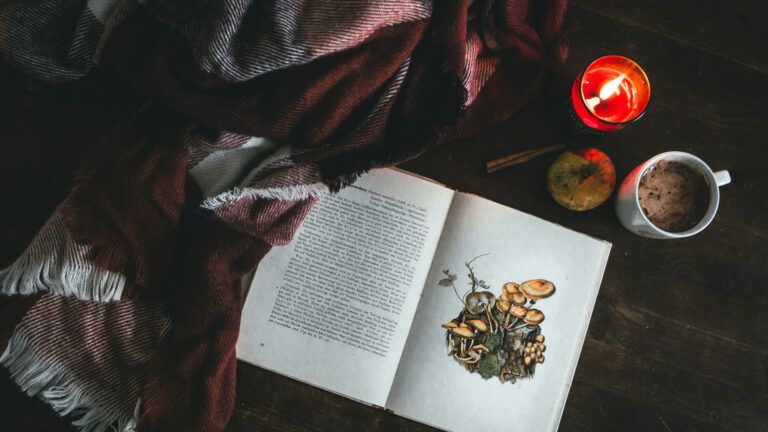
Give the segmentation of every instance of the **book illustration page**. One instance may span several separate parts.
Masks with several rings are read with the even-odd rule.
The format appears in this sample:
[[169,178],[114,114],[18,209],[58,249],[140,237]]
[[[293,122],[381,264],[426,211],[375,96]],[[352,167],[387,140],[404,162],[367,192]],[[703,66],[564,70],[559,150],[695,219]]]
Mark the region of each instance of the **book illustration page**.
[[311,211],[290,245],[273,249],[259,266],[245,304],[237,350],[240,359],[361,401],[384,406],[444,223],[454,191],[394,170],[376,170],[363,176],[353,185],[336,194],[322,197]]
[[514,431],[547,431],[556,430],[574,372],[611,245],[473,195],[457,193],[435,256],[387,404],[395,413],[442,428],[455,431],[497,430]]

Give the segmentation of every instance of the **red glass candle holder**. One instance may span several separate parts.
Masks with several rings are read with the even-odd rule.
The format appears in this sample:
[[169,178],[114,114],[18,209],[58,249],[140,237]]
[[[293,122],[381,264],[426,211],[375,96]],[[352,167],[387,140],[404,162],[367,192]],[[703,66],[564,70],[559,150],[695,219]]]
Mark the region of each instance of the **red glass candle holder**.
[[599,58],[591,63],[574,81],[571,94],[570,117],[575,122],[576,130],[600,134],[621,129],[628,124],[640,118],[644,113],[650,99],[651,91],[648,77],[640,66],[629,58],[616,55],[610,55]]

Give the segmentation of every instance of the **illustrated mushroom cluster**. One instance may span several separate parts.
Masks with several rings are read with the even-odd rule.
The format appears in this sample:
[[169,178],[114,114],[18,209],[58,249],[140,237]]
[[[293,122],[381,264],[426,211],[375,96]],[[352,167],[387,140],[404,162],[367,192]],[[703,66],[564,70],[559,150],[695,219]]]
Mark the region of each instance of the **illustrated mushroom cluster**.
[[[492,292],[480,288],[489,288],[485,282],[476,278],[470,262],[464,264],[469,268],[470,291],[460,298],[465,305],[456,318],[442,325],[446,330],[446,339],[450,356],[472,373],[477,373],[484,379],[496,377],[502,382],[514,382],[519,379],[533,377],[537,364],[544,363],[546,347],[541,329],[545,316],[542,311],[533,307],[537,301],[550,297],[555,293],[555,287],[552,282],[542,279],[528,280],[519,284],[512,282],[508,282],[502,285],[500,294],[497,298]],[[458,297],[458,292],[455,285],[456,276],[445,270],[446,278],[438,282],[442,286],[452,286]]]

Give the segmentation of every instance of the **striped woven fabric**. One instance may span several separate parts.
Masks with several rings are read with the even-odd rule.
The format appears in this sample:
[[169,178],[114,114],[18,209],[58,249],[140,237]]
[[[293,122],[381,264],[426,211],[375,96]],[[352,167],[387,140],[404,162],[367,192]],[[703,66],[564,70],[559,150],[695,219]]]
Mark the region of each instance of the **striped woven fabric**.
[[237,337],[242,303],[240,282],[272,247],[286,245],[316,200],[349,184],[364,170],[403,162],[440,143],[474,134],[507,118],[532,97],[547,72],[562,65],[567,47],[560,35],[566,0],[410,0],[337,2],[325,0],[20,0],[3,2],[0,12],[0,51],[5,62],[42,81],[54,84],[79,79],[95,68],[103,69],[149,96],[153,101],[104,137],[104,154],[84,164],[75,186],[21,256],[0,272],[0,294],[13,312],[0,319],[0,362],[24,392],[43,401],[82,430],[223,431],[234,405]]

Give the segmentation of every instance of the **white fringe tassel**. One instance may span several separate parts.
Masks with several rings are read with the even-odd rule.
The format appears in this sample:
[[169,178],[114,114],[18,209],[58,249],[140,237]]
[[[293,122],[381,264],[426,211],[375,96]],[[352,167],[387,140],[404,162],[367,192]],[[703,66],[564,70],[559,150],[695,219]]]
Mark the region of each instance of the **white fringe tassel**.
[[71,415],[78,418],[72,424],[84,432],[118,431],[123,432],[133,431],[136,424],[136,413],[130,408],[126,410],[94,404],[84,388],[68,375],[64,369],[53,362],[39,356],[22,332],[17,328],[0,359],[0,363],[8,369],[13,379],[20,388],[30,396],[35,396],[52,407],[61,416]]
[[311,197],[320,197],[329,193],[329,189],[327,185],[323,183],[313,183],[315,184],[302,185],[280,188],[266,188],[262,189],[252,188],[244,188],[236,187],[226,192],[205,199],[201,204],[201,208],[209,210],[214,210],[243,198],[262,198],[289,201],[295,201],[307,199]]
[[92,300],[105,302],[120,300],[126,279],[120,274],[97,268],[91,264],[88,257],[91,247],[76,244],[71,238],[60,214],[56,211],[42,228],[22,255],[9,267],[0,271],[0,295],[30,295],[41,291],[60,295],[71,296],[84,300]]

